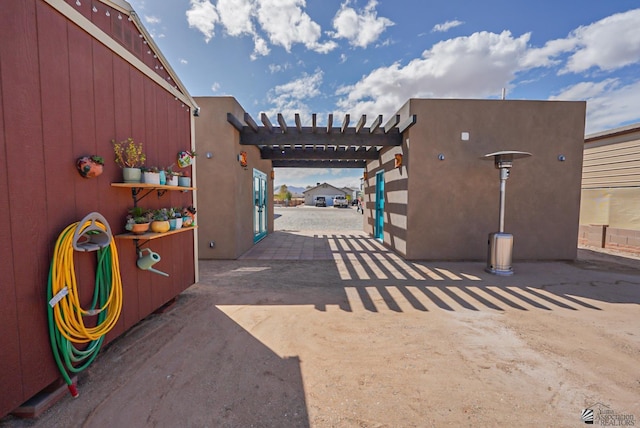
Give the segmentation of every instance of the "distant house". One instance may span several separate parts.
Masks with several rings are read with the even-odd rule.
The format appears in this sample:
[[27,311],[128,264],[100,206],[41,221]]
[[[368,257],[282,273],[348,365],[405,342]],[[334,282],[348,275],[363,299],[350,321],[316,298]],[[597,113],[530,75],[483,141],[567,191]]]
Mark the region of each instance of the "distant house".
[[331,185],[325,182],[321,184],[319,183],[314,187],[304,191],[305,205],[315,205],[316,198],[319,196],[324,196],[328,207],[333,205],[333,198],[336,196],[346,196],[348,193],[344,190]]
[[354,189],[350,187],[343,187],[342,190],[346,193],[344,194],[350,198],[350,200],[355,200],[358,196],[358,189]]

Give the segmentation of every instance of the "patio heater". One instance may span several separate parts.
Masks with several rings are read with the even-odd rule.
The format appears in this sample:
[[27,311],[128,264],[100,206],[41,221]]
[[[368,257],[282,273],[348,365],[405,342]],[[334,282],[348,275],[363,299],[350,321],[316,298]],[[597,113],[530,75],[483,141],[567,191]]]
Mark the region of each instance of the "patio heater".
[[531,153],[519,151],[500,151],[484,155],[484,160],[494,160],[495,168],[499,170],[500,188],[499,223],[499,232],[489,233],[487,266],[484,270],[490,273],[501,276],[508,276],[513,274],[512,261],[513,235],[504,232],[505,200],[506,188],[506,183],[514,160],[531,156]]

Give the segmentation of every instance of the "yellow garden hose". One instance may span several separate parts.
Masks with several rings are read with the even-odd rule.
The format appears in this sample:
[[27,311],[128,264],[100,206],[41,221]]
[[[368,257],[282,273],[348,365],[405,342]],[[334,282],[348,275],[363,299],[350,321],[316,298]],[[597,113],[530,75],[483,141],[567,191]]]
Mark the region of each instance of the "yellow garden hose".
[[[67,226],[59,236],[56,242],[50,267],[47,293],[48,305],[49,332],[54,357],[59,369],[73,396],[79,395],[72,382],[69,373],[78,373],[87,367],[97,356],[105,335],[117,324],[122,308],[122,285],[116,245],[109,228],[102,216],[97,215],[99,220],[82,220]],[[97,250],[97,260],[95,282],[92,302],[88,309],[81,307],[74,262],[74,239],[78,236],[106,233],[109,229],[107,244],[93,248],[87,251]],[[91,322],[85,325],[86,318]]]

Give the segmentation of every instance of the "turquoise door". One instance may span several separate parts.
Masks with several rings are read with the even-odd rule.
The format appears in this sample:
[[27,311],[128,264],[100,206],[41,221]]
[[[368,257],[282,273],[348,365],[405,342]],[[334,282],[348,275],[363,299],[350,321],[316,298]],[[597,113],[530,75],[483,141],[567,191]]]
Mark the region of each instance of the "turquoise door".
[[267,235],[267,178],[266,174],[258,170],[254,169],[253,172],[253,208],[254,230],[254,243],[259,241]]
[[383,242],[384,234],[383,236],[384,226],[384,173],[385,172],[381,171],[376,174],[376,197],[375,202],[374,235],[375,238]]

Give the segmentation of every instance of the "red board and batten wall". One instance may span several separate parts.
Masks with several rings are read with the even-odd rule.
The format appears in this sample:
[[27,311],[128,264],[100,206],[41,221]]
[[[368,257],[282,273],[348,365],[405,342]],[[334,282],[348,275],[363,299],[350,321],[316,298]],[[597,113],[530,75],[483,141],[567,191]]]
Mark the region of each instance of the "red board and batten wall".
[[[116,53],[44,0],[11,0],[3,3],[0,15],[0,207],[2,214],[0,230],[0,417],[5,415],[58,378],[59,374],[51,354],[46,316],[46,291],[48,271],[54,244],[60,232],[94,210],[105,216],[115,234],[124,232],[124,216],[133,204],[130,190],[112,187],[110,183],[121,181],[121,170],[113,163],[112,139],[121,140],[130,136],[144,144],[148,164],[163,167],[175,162],[177,152],[191,148],[192,120],[190,107],[140,69]],[[163,257],[155,267],[170,274],[166,277],[138,270],[135,263],[136,253],[133,241],[117,240],[124,293],[123,313],[116,327],[107,337],[107,342],[114,339],[195,282],[194,232],[185,232],[152,241],[148,246]],[[67,0],[67,3],[133,54],[166,81],[169,74],[143,41],[136,27],[125,15],[100,2]],[[75,262],[81,296],[86,299],[92,291],[95,254],[76,253]],[[75,169],[75,158],[93,153],[105,157],[105,172],[96,179],[83,179]],[[139,205],[152,208],[193,204],[192,192],[168,192],[161,197],[151,193]],[[98,12],[92,11],[92,3],[98,6]]]

